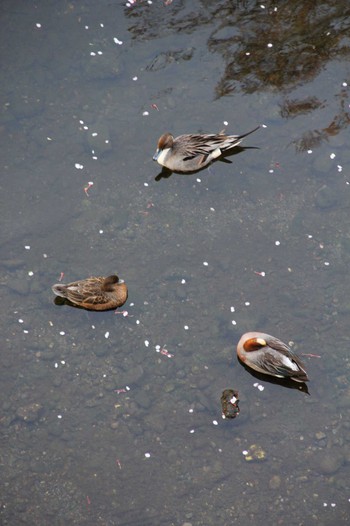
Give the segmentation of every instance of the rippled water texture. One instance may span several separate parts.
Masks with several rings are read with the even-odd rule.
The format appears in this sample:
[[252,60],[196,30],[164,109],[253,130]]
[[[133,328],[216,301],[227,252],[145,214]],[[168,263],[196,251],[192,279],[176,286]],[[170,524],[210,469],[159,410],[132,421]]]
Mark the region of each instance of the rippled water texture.
[[[350,390],[349,331],[350,200],[349,105],[350,8],[348,0],[280,2],[185,0],[124,1],[36,2],[4,0],[1,5],[1,301],[1,462],[0,521],[2,525],[203,526],[276,524],[329,526],[350,524]],[[244,140],[244,149],[196,174],[160,176],[160,166],[151,160],[162,132],[242,134],[260,124],[261,128]],[[242,333],[258,329],[291,343],[301,357],[310,376],[309,393],[253,375],[237,361],[235,347]],[[51,284],[116,273],[129,284],[129,300],[118,312],[92,312],[54,303]],[[240,393],[235,418],[221,419],[221,396],[226,388]]]

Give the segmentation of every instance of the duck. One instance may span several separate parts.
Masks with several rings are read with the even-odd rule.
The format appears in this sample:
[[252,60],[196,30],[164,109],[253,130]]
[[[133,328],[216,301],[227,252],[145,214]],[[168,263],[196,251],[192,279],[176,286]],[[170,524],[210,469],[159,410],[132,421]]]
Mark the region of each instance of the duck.
[[279,339],[271,335],[260,332],[246,332],[240,339],[237,345],[237,354],[239,359],[247,366],[261,373],[273,376],[279,378],[289,379],[303,383],[309,381],[308,375],[300,358],[293,352],[289,346]]
[[197,171],[207,166],[226,152],[239,145],[244,138],[257,130],[261,127],[259,126],[242,135],[226,135],[223,131],[218,134],[187,134],[181,135],[175,138],[171,133],[167,132],[161,135],[158,141],[157,148],[152,160],[157,162],[162,166],[172,171],[185,173],[189,173]]
[[112,275],[107,277],[92,277],[66,284],[60,283],[52,285],[52,289],[55,295],[64,298],[76,306],[89,310],[101,311],[118,308],[126,302],[128,295],[128,290],[125,282],[116,275]]
[[238,391],[231,389],[225,389],[222,393],[221,399],[222,414],[222,418],[230,418],[232,419],[239,416],[240,410],[238,405],[239,401],[239,396]]

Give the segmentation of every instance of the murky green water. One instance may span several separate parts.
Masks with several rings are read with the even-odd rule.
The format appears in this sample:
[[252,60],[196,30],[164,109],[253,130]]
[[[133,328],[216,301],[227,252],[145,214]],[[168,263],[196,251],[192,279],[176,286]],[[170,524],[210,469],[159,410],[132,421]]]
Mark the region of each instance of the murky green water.
[[[1,286],[3,335],[1,349],[1,462],[0,523],[6,525],[112,525],[123,526],[260,524],[319,525],[348,524],[350,513],[350,394],[349,369],[350,156],[348,146],[350,67],[349,2],[251,2],[181,0],[149,3],[139,0],[129,7],[119,2],[3,2],[1,9],[1,209],[2,225]],[[245,140],[247,149],[231,157],[232,164],[218,162],[198,174],[157,179],[160,169],[151,159],[160,133],[216,132],[243,133],[259,124],[266,125]],[[292,342],[303,358],[310,376],[309,395],[250,375],[237,361],[235,347],[242,333],[258,329]],[[51,288],[63,272],[65,281],[117,272],[129,285],[128,316],[111,312],[96,313],[55,305]],[[220,396],[225,387],[239,390],[241,415],[233,420],[221,420]],[[256,445],[263,458],[247,460]]]

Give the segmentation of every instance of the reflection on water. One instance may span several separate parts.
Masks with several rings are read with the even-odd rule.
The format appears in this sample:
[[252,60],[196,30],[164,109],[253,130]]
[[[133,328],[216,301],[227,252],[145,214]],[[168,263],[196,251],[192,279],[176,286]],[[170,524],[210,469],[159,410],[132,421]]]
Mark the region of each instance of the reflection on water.
[[[349,125],[348,2],[268,3],[219,1],[132,2],[130,6],[85,1],[79,3],[3,4],[2,117],[2,249],[1,270],[3,343],[1,355],[2,411],[0,416],[2,439],[1,524],[165,525],[291,523],[347,524],[349,520],[349,417],[350,398],[348,346],[350,236],[348,230],[349,157],[345,131]],[[158,136],[168,129],[175,133],[234,133],[255,127],[256,122],[268,125],[259,132],[258,149],[230,157],[232,164],[218,162],[197,175],[174,175],[156,184],[157,168],[151,159]],[[251,375],[236,362],[235,347],[241,335],[250,329],[278,334],[302,356],[310,376],[309,395]],[[70,282],[82,276],[120,274],[128,284],[129,298],[119,313],[56,307],[50,289],[63,272]],[[229,385],[239,392],[239,418],[221,419],[220,395]]]

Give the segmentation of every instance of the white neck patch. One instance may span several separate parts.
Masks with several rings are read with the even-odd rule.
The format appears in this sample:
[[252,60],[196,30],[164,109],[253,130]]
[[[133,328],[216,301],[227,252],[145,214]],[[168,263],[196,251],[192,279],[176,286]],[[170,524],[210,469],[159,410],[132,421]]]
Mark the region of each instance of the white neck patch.
[[165,148],[167,149],[162,150],[160,154],[158,155],[157,160],[157,161],[160,165],[165,166],[165,162],[166,158],[168,155],[170,151],[170,148]]

